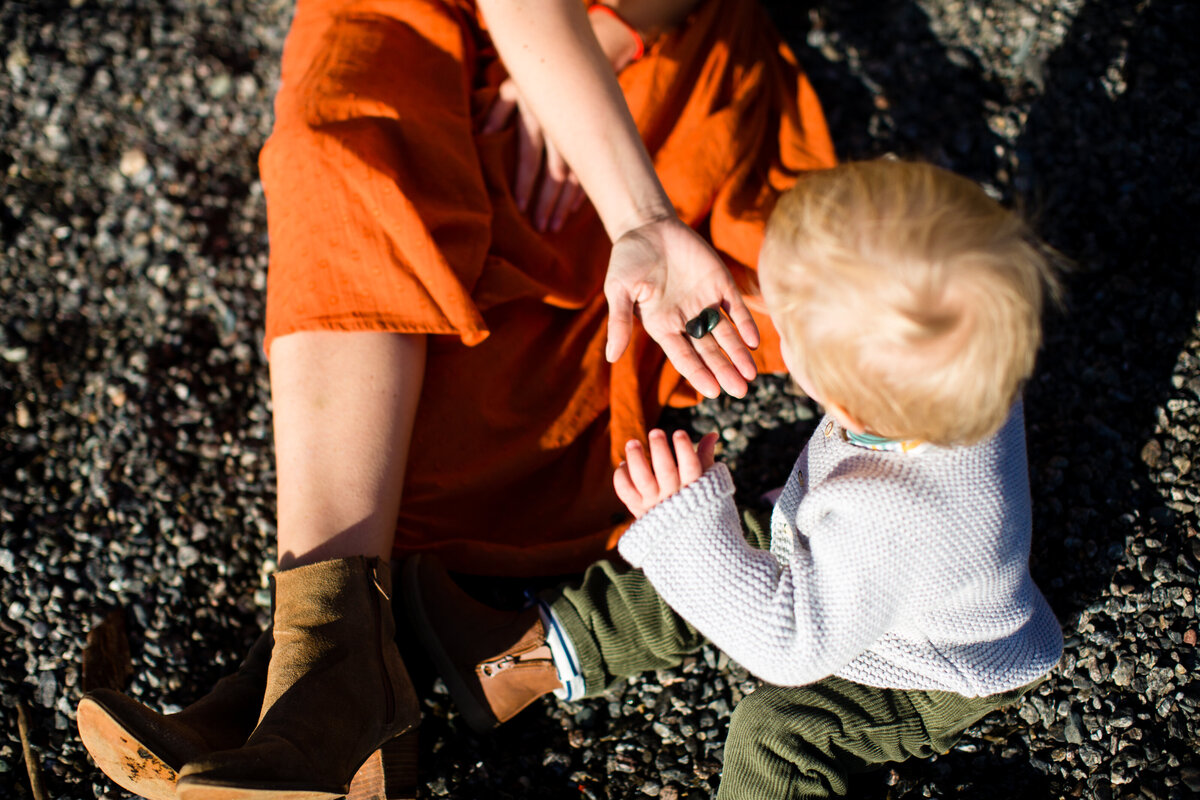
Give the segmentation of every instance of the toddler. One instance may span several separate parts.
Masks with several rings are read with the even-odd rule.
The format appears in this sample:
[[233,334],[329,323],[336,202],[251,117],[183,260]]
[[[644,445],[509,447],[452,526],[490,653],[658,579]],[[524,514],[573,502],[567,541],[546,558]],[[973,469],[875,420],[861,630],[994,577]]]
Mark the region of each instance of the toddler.
[[647,446],[632,440],[614,478],[616,492],[637,519],[619,542],[620,553],[635,569],[605,561],[591,567],[580,582],[544,594],[536,605],[519,612],[497,612],[462,593],[431,556],[415,556],[405,564],[405,595],[417,628],[467,721],[479,730],[497,725],[548,691],[569,698],[602,693],[616,678],[674,665],[708,639],[766,683],[739,703],[731,721],[718,797],[724,800],[845,795],[848,774],[878,764],[947,751],[967,727],[998,707],[1013,703],[1057,663],[1063,646],[1059,625],[1028,572],[1031,514],[1020,387],[1033,370],[1043,296],[1057,290],[1053,273],[1026,226],[966,179],[928,165],[885,160],[850,164],[806,176],[778,204],[769,221],[759,267],[762,290],[792,378],[827,411],[791,472],[768,520],[738,513],[728,470],[714,459],[712,434],[694,447],[684,432],[652,431]]

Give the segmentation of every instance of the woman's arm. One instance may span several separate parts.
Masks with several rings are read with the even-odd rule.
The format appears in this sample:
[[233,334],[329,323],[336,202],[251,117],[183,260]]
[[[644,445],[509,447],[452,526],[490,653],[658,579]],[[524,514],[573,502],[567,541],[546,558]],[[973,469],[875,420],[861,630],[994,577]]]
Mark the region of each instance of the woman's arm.
[[482,0],[479,4],[499,54],[532,110],[580,178],[613,241],[626,232],[648,222],[674,214],[671,204],[657,179],[611,67],[590,27],[584,7],[576,0]]
[[[619,358],[629,341],[636,309],[645,328],[684,377],[703,394],[716,397],[721,388],[740,397],[756,371],[747,347],[758,345],[758,332],[737,288],[721,260],[703,240],[679,220],[656,175],[610,65],[591,30],[583,6],[576,0],[480,0],[479,5],[501,57],[532,111],[586,190],[615,246],[605,289],[610,305],[608,360]],[[728,316],[709,337],[694,341],[683,333],[686,321],[712,305],[723,307]]]
[[[515,115],[516,119],[517,153],[513,195],[518,207],[528,215],[538,231],[559,231],[567,218],[581,206],[585,195],[577,177],[551,142],[545,139],[540,122],[527,106],[511,76],[500,84],[496,98],[482,129],[482,133],[493,133],[505,127]],[[646,35],[618,16],[594,10],[601,6],[591,6],[587,15],[591,29],[614,72],[619,73],[643,53]]]

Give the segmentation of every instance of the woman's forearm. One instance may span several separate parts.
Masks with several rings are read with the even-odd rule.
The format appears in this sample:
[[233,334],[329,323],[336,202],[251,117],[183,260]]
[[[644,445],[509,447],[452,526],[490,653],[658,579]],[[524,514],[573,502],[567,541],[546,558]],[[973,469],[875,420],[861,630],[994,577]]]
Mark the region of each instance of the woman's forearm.
[[672,205],[659,182],[610,65],[591,30],[583,6],[576,0],[480,0],[479,5],[501,58],[545,131],[576,173],[612,240],[645,223],[675,214]]
[[[614,245],[603,290],[609,303],[607,359],[615,362],[625,352],[633,334],[636,317],[681,375],[706,396],[715,397],[723,390],[742,397],[756,370],[747,348],[759,344],[756,324],[726,266],[709,244],[679,219],[658,178],[609,62],[592,32],[580,0],[477,0],[497,50],[531,112],[586,191]],[[686,337],[685,324],[706,308],[722,308],[725,314],[711,336],[702,341]]]

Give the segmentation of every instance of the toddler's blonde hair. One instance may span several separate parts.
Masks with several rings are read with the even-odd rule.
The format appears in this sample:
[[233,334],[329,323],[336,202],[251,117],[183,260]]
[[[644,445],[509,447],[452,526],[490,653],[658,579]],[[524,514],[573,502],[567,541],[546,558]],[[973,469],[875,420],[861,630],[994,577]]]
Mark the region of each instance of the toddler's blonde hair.
[[759,271],[771,316],[782,335],[789,360],[806,378],[819,399],[837,404],[874,434],[897,439],[918,439],[942,445],[969,444],[990,436],[1003,424],[1022,382],[1031,375],[1041,336],[1040,318],[1044,294],[1057,295],[1058,286],[1052,267],[1025,222],[993,201],[977,184],[933,165],[888,160],[850,163],[807,175],[778,202],[767,227]]

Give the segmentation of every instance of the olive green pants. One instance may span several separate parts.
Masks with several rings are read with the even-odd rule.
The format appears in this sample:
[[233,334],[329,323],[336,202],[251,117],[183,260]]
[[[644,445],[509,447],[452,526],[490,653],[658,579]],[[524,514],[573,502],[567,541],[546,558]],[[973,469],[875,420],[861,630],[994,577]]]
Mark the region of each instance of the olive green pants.
[[[839,796],[847,793],[847,775],[885,763],[946,752],[969,726],[997,708],[1016,702],[1028,687],[977,699],[946,692],[905,691],[875,688],[832,677],[801,687],[763,686],[739,702],[731,718],[718,800],[762,800]],[[641,571],[604,561],[592,566],[578,583],[545,595],[577,650],[588,694],[599,694],[618,679],[644,671],[672,667],[704,644],[704,636],[669,608]],[[762,550],[769,546],[769,531],[763,520],[746,513],[747,540]]]

